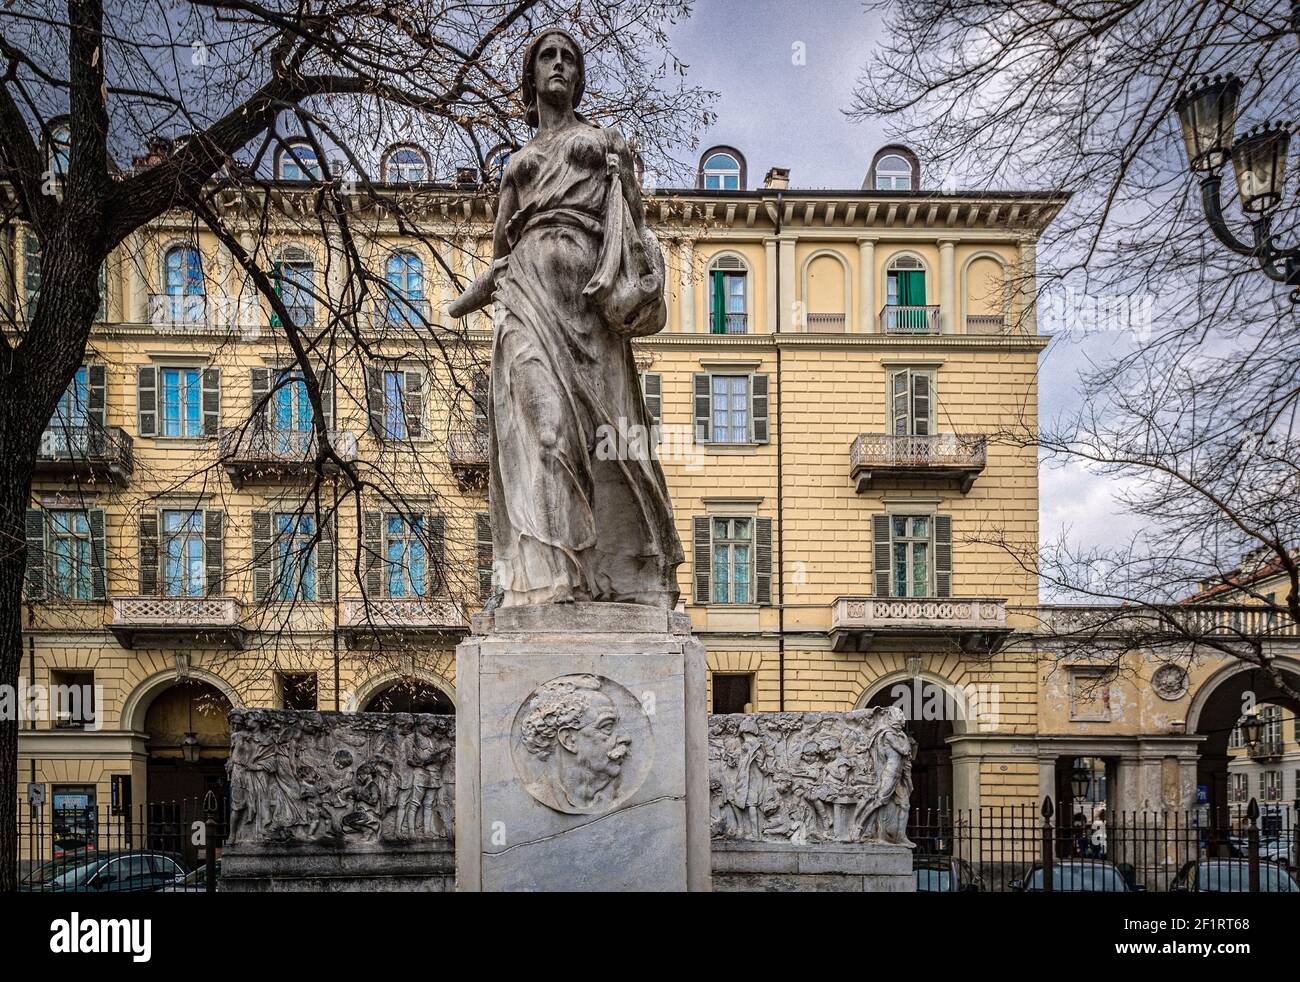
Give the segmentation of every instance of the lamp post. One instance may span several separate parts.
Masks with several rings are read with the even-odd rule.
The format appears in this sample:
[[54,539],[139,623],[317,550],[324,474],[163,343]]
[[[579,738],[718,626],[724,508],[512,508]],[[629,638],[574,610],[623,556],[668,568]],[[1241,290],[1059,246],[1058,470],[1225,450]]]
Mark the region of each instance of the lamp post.
[[1254,710],[1246,716],[1241,724],[1242,736],[1249,752],[1253,753],[1259,748],[1262,738],[1263,725],[1258,710]]
[[[1264,123],[1236,138],[1235,133],[1242,82],[1230,73],[1201,80],[1179,96],[1174,105],[1185,141],[1191,170],[1200,176],[1202,203],[1207,222],[1219,241],[1234,252],[1255,258],[1267,277],[1292,287],[1291,301],[1300,304],[1300,246],[1282,247],[1276,243],[1272,226],[1273,214],[1282,202],[1291,123]],[[1221,207],[1221,168],[1230,160],[1233,165],[1242,208],[1251,222],[1250,242],[1240,239],[1227,225]]]
[[1091,784],[1091,770],[1082,758],[1076,758],[1071,773],[1071,788],[1073,799],[1078,800],[1086,798]]

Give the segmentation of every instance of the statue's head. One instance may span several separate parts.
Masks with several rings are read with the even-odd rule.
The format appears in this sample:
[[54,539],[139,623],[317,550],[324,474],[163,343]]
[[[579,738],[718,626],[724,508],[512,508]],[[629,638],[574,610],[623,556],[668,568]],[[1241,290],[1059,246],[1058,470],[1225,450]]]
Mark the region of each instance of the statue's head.
[[528,125],[536,128],[539,124],[538,100],[570,106],[576,110],[585,91],[585,62],[582,49],[572,34],[560,28],[547,28],[540,32],[530,43],[524,55],[522,91]]

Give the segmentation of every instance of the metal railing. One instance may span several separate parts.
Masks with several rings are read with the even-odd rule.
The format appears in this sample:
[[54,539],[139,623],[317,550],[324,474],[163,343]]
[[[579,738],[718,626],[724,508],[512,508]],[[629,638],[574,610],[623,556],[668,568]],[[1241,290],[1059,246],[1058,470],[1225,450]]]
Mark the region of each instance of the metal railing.
[[431,318],[431,303],[427,300],[402,297],[391,297],[378,300],[375,304],[372,323],[374,327],[393,326],[418,326],[432,323]]
[[846,313],[807,313],[806,318],[806,330],[813,333],[843,333],[846,328]]
[[[220,459],[229,463],[273,464],[278,463],[302,463],[315,458],[318,452],[318,444],[314,430],[280,430],[252,425],[220,428],[218,438]],[[353,432],[330,430],[329,443],[342,459],[351,461],[357,458],[357,436]]]
[[55,420],[42,434],[37,454],[37,461],[86,461],[119,464],[127,473],[133,469],[133,440],[129,433],[119,427],[108,427],[92,424],[69,426]]
[[166,326],[205,327],[209,324],[207,297],[203,294],[190,295],[150,294],[148,298],[148,320],[150,324]]
[[982,892],[1026,891],[1031,892],[1197,892],[1211,888],[1242,892],[1300,891],[1295,875],[1300,852],[1300,830],[1294,816],[1296,806],[1275,806],[1265,815],[1256,802],[1227,808],[1186,811],[1122,811],[1105,817],[1098,832],[1092,804],[1064,805],[1072,814],[1059,816],[1050,797],[1040,806],[990,806],[959,811],[949,808],[914,810],[910,817],[908,836],[916,845],[913,859],[919,889]]
[[850,449],[850,464],[852,468],[865,467],[967,467],[983,469],[987,459],[987,435],[942,433],[922,436],[864,433],[856,437]]
[[1097,637],[1141,635],[1154,640],[1194,637],[1214,637],[1226,640],[1242,638],[1294,637],[1300,632],[1300,625],[1278,609],[1262,605],[1222,604],[1165,604],[1149,606],[1092,605],[1044,605],[1036,609],[1036,615],[1044,628],[1055,634]]
[[[316,318],[316,307],[314,303],[304,303],[300,302],[285,305],[291,322],[295,327],[305,328],[314,325]],[[271,327],[279,326],[279,315],[273,310],[271,316]]]
[[732,334],[747,334],[747,313],[725,313],[722,325],[718,324],[716,315],[711,312],[709,323],[711,333]]
[[965,318],[966,333],[974,335],[997,335],[1003,333],[1006,325],[1006,318],[1003,314],[987,315],[976,315],[968,314]]
[[939,305],[914,306],[886,305],[880,313],[880,329],[883,334],[902,334],[931,335],[940,333],[940,309]]
[[453,431],[448,434],[448,461],[454,466],[487,466],[489,439],[486,429],[477,430]]

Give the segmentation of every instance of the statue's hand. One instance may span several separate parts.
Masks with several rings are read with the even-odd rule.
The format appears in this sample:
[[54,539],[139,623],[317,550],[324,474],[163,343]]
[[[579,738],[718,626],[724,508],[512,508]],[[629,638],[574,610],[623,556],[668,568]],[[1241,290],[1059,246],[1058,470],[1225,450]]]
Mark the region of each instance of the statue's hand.
[[611,176],[620,173],[621,169],[621,162],[618,154],[614,153],[607,153],[606,157],[607,171],[607,175]]

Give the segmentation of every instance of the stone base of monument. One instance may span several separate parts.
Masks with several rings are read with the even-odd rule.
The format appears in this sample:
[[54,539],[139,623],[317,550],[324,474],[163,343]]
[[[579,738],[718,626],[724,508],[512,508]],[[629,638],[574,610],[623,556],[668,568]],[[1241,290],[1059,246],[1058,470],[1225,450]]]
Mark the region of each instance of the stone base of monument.
[[714,841],[712,851],[713,891],[718,892],[916,892],[912,864],[912,849],[907,846],[871,843],[834,843],[800,844],[745,841],[727,842]]
[[500,609],[473,617],[472,634],[457,648],[456,785],[456,861],[458,890],[469,891],[575,890],[594,891],[677,891],[710,889],[705,663],[703,646],[691,636],[689,618],[682,613],[629,604],[579,603]]
[[435,842],[390,842],[361,845],[353,843],[333,851],[319,846],[305,848],[298,844],[244,846],[223,855],[219,891],[226,893],[304,892],[448,892],[455,888],[455,859],[452,844],[444,840]]

